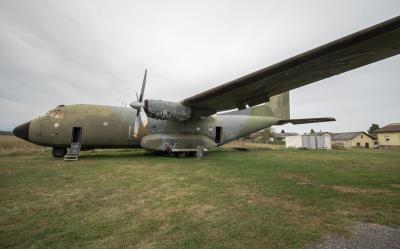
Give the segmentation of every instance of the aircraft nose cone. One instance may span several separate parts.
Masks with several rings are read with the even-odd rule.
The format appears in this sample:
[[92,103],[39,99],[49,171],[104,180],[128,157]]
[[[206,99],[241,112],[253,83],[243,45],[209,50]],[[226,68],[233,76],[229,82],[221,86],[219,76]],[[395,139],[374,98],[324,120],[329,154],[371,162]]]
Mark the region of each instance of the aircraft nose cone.
[[26,122],[26,123],[20,125],[14,128],[13,133],[16,136],[27,141],[29,141],[29,134],[30,122]]

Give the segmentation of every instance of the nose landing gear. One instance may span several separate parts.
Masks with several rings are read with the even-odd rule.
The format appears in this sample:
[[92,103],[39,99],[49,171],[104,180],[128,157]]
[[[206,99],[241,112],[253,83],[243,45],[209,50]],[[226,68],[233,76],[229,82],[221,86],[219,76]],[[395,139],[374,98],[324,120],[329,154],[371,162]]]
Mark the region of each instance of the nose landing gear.
[[57,158],[61,158],[65,156],[67,152],[67,149],[62,147],[53,147],[52,153],[53,157]]

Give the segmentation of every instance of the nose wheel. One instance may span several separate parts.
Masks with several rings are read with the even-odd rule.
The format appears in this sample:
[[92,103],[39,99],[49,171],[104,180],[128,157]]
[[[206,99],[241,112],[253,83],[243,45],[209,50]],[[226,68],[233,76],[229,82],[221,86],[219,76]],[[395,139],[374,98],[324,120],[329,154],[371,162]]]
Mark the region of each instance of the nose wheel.
[[53,148],[52,153],[53,157],[58,158],[62,158],[66,155],[67,151],[67,149],[66,148],[54,147]]

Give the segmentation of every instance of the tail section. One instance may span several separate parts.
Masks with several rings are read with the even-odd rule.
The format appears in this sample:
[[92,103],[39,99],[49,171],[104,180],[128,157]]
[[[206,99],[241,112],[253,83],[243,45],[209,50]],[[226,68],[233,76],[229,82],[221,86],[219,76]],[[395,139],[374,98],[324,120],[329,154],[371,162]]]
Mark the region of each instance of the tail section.
[[234,111],[227,113],[221,115],[241,115],[252,116],[273,117],[278,119],[276,125],[281,125],[289,123],[294,124],[301,124],[314,123],[325,122],[336,121],[335,118],[328,117],[318,118],[293,119],[290,119],[290,101],[289,92],[286,92],[272,97],[264,104],[237,111]]
[[281,94],[271,97],[269,101],[265,104],[258,106],[252,107],[250,108],[251,114],[249,115],[256,116],[269,116],[278,118],[284,120],[289,120],[290,118],[290,101],[289,92],[286,92]]
[[294,119],[290,119],[290,104],[289,91],[281,94],[271,97],[269,102],[265,104],[258,106],[250,108],[250,115],[259,116],[271,116],[279,119],[277,125],[282,125],[287,123],[296,124],[302,124],[313,123],[326,122],[335,121],[335,118],[328,117],[318,118]]

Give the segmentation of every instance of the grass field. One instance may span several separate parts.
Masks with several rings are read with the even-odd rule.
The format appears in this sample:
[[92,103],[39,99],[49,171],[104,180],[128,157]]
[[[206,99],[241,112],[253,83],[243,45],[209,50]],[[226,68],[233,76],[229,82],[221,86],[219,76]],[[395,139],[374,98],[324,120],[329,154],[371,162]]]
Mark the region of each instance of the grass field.
[[318,242],[327,234],[350,235],[350,226],[356,222],[368,222],[396,227],[400,226],[400,152],[370,150],[326,151],[267,149],[241,151],[225,148],[210,152],[202,160],[155,156],[141,150],[114,150],[91,152],[84,152],[77,163],[51,159],[49,151],[34,150],[27,153],[11,153],[9,146],[0,155],[0,248],[120,248],[124,247],[141,248],[307,248],[310,243]]

